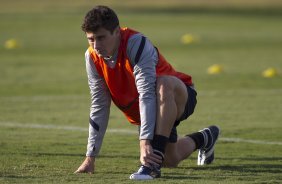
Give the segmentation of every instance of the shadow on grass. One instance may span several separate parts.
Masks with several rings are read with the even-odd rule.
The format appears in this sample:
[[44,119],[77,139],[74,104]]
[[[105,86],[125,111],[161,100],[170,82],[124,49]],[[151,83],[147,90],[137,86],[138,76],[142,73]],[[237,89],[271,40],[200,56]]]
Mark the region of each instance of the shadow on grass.
[[216,157],[217,160],[228,160],[233,161],[231,160],[247,161],[273,161],[277,162],[278,161],[282,161],[282,157],[260,157],[256,156],[252,157],[248,156],[249,157]]
[[99,155],[99,158],[110,158],[117,159],[115,158],[127,159],[131,159],[135,160],[135,159],[139,160],[139,155],[135,156],[137,155],[134,155],[130,154],[132,155],[118,154],[111,154],[113,155],[107,154],[102,154],[104,155]]
[[189,167],[186,169],[191,169],[199,171],[210,171],[217,170],[229,172],[237,172],[246,174],[247,173],[268,173],[273,174],[282,173],[282,164],[244,164],[240,165],[224,165],[216,166],[198,167]]
[[86,155],[82,154],[68,153],[67,153],[23,153],[23,155],[26,155],[35,157],[50,156],[62,156],[77,157],[82,157]]
[[[213,174],[218,175],[219,171],[221,173],[221,177],[216,177],[216,181],[225,180],[232,177],[232,178],[236,177],[249,176],[253,175],[255,172],[256,176],[258,174],[281,174],[282,172],[282,164],[244,164],[240,165],[215,165],[205,166],[187,167],[183,167],[173,168],[170,172],[162,176],[162,178],[166,179],[179,180],[186,180],[184,179],[190,180],[209,179],[209,177],[213,176]],[[183,170],[185,170],[188,172],[183,173]]]
[[203,178],[199,176],[195,176],[184,174],[175,173],[171,174],[167,174],[161,177],[164,179],[177,180],[185,180],[187,179],[192,180],[196,180],[203,179]]
[[1,178],[6,179],[33,179],[37,177],[31,176],[26,176],[12,175],[0,175]]
[[[48,156],[62,156],[66,157],[64,156],[71,157],[85,157],[85,154],[71,153],[46,153],[43,152],[39,153],[21,153],[21,154],[29,156],[37,157]],[[116,154],[102,154],[97,157],[100,158],[112,158],[114,159],[118,158],[125,159],[139,159],[139,155],[135,156],[131,154],[131,155],[122,154],[118,154],[114,153]]]

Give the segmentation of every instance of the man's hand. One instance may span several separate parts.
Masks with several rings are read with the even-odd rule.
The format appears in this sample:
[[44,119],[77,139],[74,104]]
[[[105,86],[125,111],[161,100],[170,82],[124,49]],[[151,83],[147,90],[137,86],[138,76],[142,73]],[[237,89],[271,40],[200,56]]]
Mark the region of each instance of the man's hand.
[[73,173],[85,173],[92,174],[94,173],[95,163],[95,158],[93,157],[86,157],[86,158],[79,168]]
[[149,165],[160,165],[162,162],[162,157],[153,153],[153,149],[150,143],[150,140],[140,140],[140,160],[141,164],[146,166],[149,167],[151,166]]

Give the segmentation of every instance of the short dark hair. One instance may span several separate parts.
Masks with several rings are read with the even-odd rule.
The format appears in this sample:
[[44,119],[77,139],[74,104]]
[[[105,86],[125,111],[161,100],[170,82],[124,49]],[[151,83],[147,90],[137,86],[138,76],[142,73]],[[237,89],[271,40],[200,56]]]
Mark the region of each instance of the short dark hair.
[[113,10],[106,6],[96,6],[87,13],[84,19],[84,21],[81,27],[84,32],[93,32],[93,33],[99,29],[100,28],[104,28],[112,33],[119,24],[119,20],[116,14]]

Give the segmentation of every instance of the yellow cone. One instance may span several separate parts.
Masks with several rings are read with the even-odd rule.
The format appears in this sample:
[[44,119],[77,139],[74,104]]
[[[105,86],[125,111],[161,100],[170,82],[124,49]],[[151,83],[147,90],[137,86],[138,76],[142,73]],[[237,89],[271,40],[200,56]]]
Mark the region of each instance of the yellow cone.
[[217,64],[215,64],[211,66],[207,69],[207,73],[213,75],[214,74],[218,74],[223,72],[223,67]]
[[277,74],[278,74],[276,69],[274,68],[269,68],[267,69],[262,72],[262,76],[266,78],[271,78],[277,76]]
[[20,47],[20,46],[19,42],[15,39],[10,39],[6,41],[4,46],[5,46],[6,49],[15,49]]
[[191,34],[184,34],[181,38],[181,43],[186,44],[191,44],[197,42],[198,42],[199,39],[195,36],[194,36]]

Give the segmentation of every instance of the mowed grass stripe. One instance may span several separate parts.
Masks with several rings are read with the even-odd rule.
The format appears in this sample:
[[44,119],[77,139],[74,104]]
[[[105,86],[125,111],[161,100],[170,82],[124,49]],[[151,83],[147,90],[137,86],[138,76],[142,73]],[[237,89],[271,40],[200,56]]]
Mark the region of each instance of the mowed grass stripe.
[[[58,130],[77,131],[81,131],[85,132],[88,131],[88,128],[86,128],[75,126],[60,126],[48,124],[43,124],[45,125],[39,124],[29,124],[10,122],[0,122],[0,126],[5,127],[22,128],[41,129],[54,129]],[[232,138],[222,137],[218,139],[221,141],[227,142],[246,143],[256,144],[273,145],[282,145],[282,142],[269,141],[257,140],[246,139],[238,138]],[[133,135],[137,135],[138,132],[133,130],[127,129],[117,129],[109,128],[111,129],[107,129],[107,133],[127,134]]]
[[[229,89],[225,90],[208,90],[210,91],[204,90],[197,90],[199,96],[222,96],[223,94],[226,96],[234,96],[234,94],[238,96],[260,95],[281,95],[282,93],[282,88],[277,88],[279,89],[239,89],[233,90]],[[57,99],[55,100],[66,99],[90,99],[90,96],[86,94],[82,95],[43,95],[23,96],[4,96],[0,97],[0,100],[22,101],[26,101],[27,99],[37,101],[44,100]]]

